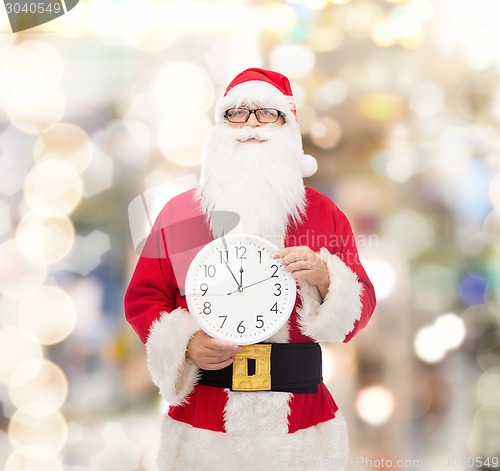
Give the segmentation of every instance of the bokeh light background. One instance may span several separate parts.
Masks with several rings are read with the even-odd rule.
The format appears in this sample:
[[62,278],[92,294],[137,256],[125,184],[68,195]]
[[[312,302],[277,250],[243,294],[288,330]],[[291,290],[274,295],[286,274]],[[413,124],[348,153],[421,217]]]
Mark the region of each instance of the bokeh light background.
[[320,171],[306,183],[329,195],[348,214],[357,234],[362,258],[375,285],[379,303],[370,326],[350,345],[325,346],[325,377],[349,423],[352,457],[349,469],[386,469],[382,460],[410,460],[398,469],[476,469],[466,457],[500,457],[500,163],[500,1],[491,0],[324,0],[253,1],[83,0],[70,13],[32,30],[12,35],[3,5],[0,14],[0,461],[5,471],[153,471],[161,413],[165,407],[149,379],[142,345],[123,319],[122,296],[137,257],[128,222],[127,205],[140,194],[185,178],[197,180],[201,146],[213,121],[213,105],[233,75],[252,65],[279,70],[291,78],[306,151],[319,159]]

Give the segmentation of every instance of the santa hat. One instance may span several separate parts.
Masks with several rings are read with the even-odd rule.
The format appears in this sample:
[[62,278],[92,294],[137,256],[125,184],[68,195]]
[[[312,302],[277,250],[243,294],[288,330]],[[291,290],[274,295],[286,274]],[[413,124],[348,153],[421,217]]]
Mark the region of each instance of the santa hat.
[[[295,128],[296,132],[301,134],[296,119],[296,108],[294,99],[289,81],[287,77],[277,72],[256,68],[249,68],[238,74],[228,86],[225,91],[224,96],[220,98],[216,104],[215,115],[216,122],[220,122],[223,118],[226,110],[243,104],[257,104],[262,107],[275,108],[282,112],[285,116],[287,124]],[[313,175],[316,171],[318,167],[316,160],[311,155],[304,155],[299,163],[303,176],[306,177]]]

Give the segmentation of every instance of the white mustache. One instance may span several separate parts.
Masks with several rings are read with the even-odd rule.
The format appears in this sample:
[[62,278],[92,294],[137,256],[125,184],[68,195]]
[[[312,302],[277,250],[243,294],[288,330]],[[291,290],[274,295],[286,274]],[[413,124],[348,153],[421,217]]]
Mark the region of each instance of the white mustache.
[[273,128],[266,128],[265,130],[260,128],[253,128],[249,126],[246,126],[239,129],[234,129],[235,136],[236,140],[243,141],[250,139],[255,139],[263,141],[267,141],[270,139]]

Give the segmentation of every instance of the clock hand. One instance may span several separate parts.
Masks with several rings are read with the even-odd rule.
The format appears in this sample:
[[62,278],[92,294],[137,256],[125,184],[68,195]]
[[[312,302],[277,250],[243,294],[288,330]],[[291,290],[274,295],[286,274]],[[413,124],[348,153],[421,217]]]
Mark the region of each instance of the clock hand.
[[244,272],[242,259],[241,259],[240,276],[240,284],[239,282],[240,289],[243,285],[243,272]]
[[[241,289],[241,285],[236,278],[228,264],[224,258],[223,256],[222,259],[226,267],[229,271],[232,276],[238,287],[238,289]],[[225,238],[223,234],[221,237],[225,252],[227,253],[225,254],[229,254],[229,252]]]
[[254,283],[248,285],[240,288],[237,290],[227,293],[229,295],[233,294],[236,292],[245,290],[247,288],[255,285],[266,281],[274,277],[272,276],[271,276],[267,278]]

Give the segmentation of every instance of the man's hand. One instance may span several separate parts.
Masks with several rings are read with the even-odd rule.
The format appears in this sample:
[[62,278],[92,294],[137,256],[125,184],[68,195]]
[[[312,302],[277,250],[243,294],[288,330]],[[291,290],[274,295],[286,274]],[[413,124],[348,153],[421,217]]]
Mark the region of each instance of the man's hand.
[[276,259],[281,258],[284,266],[287,271],[291,273],[296,280],[304,280],[317,287],[323,300],[328,292],[330,281],[327,265],[316,253],[306,246],[296,246],[282,249],[273,254],[272,258]]
[[240,347],[236,344],[217,340],[207,334],[204,331],[200,330],[193,335],[188,344],[187,348],[186,357],[193,361],[198,367],[207,370],[218,370],[226,367],[233,363],[235,354],[240,351]]

